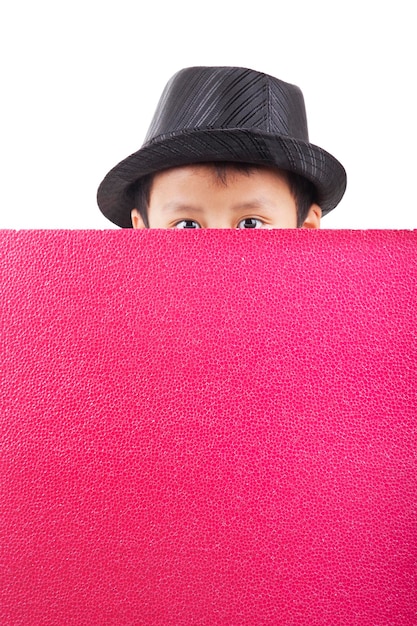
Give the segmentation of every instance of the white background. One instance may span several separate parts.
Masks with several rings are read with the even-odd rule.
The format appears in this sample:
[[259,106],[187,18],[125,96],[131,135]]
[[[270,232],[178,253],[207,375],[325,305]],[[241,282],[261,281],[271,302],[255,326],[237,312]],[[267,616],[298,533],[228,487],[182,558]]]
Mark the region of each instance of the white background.
[[4,3],[0,18],[1,97],[0,156],[0,228],[94,229],[115,228],[99,212],[95,199],[97,186],[110,168],[141,146],[162,89],[171,75],[183,67],[195,65],[239,65],[263,71],[300,86],[305,96],[311,141],[329,151],[343,163],[348,173],[348,189],[339,207],[322,221],[323,228],[370,228],[415,229],[417,221],[416,168],[417,117],[415,3],[410,0],[392,2],[371,0],[259,2],[212,0],[207,3],[178,1],[164,2],[120,0],[116,2],[80,0],[65,3],[54,0],[15,0]]

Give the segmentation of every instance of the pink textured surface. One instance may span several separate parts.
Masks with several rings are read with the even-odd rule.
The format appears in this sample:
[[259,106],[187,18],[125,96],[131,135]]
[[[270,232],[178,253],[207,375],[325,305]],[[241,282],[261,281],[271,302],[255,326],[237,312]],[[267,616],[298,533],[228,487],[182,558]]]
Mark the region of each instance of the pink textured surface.
[[1,515],[0,624],[5,625],[162,625],[415,625],[417,621],[416,299],[417,283],[417,232],[396,231],[140,232],[128,231],[4,231],[0,233],[1,421]]

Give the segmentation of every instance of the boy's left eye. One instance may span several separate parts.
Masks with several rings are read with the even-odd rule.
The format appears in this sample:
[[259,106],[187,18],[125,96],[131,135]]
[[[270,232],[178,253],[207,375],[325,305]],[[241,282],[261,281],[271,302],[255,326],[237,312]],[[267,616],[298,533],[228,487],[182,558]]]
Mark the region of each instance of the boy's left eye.
[[180,221],[175,224],[175,228],[180,229],[194,229],[201,228],[200,224],[194,220],[190,220],[186,219]]
[[240,221],[237,226],[238,229],[258,228],[262,228],[263,224],[262,220],[261,220],[257,218],[245,218]]

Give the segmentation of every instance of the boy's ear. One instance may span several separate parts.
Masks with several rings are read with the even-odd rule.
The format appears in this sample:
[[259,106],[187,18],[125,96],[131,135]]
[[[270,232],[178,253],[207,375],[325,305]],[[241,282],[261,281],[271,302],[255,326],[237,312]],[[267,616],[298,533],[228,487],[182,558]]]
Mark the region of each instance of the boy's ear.
[[133,210],[132,208],[131,215],[132,225],[134,229],[144,229],[145,227],[143,220],[139,212],[135,207]]
[[310,208],[307,216],[303,224],[302,223],[302,228],[316,228],[316,229],[320,228],[320,222],[322,214],[322,209],[316,204],[312,204]]

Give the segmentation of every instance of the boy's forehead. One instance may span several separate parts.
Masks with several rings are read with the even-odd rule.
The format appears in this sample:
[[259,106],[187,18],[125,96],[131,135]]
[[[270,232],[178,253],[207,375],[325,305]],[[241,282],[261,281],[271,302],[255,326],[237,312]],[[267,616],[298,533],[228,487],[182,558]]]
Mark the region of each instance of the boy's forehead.
[[238,163],[216,164],[218,163],[195,163],[169,168],[156,172],[153,176],[153,185],[159,181],[168,179],[180,181],[185,178],[193,179],[204,178],[211,181],[216,184],[220,184],[227,185],[227,182],[241,178],[253,177],[265,173],[282,181],[288,182],[288,174],[283,170],[267,166],[253,164],[245,164],[244,166]]
[[244,198],[248,195],[259,194],[274,195],[278,192],[290,193],[290,187],[287,175],[284,171],[272,168],[255,166],[243,169],[229,165],[220,168],[214,164],[192,164],[166,169],[155,174],[150,189],[150,199],[160,193],[191,198],[196,195],[208,198],[213,194],[232,195],[238,198]]
[[216,164],[193,164],[162,171],[155,176],[150,192],[148,210],[150,216],[171,214],[179,212],[198,212],[213,215],[217,212],[235,213],[245,211],[274,211],[282,207],[288,207],[292,215],[296,213],[296,205],[287,179],[284,174],[270,168],[249,167],[243,170],[230,166],[218,168]]

